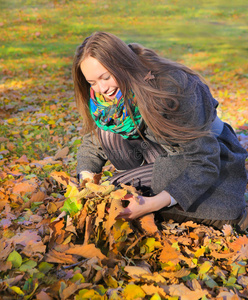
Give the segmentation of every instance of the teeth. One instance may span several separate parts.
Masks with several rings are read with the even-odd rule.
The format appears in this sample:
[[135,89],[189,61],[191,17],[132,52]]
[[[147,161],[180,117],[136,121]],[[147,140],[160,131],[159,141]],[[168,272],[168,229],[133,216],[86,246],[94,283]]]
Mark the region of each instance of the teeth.
[[106,95],[110,96],[114,94],[115,92],[115,90],[107,94]]

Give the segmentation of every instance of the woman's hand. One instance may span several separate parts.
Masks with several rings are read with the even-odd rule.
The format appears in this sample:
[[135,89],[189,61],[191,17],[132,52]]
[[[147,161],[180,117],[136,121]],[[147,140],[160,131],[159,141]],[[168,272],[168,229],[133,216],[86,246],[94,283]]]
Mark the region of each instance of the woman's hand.
[[157,195],[152,197],[148,197],[138,196],[139,200],[139,201],[136,200],[133,195],[128,195],[122,200],[128,200],[129,202],[128,206],[121,212],[117,218],[123,218],[127,220],[130,219],[135,219],[152,212],[157,211],[166,206],[170,205],[171,201],[171,199],[169,193],[165,191],[163,191]]

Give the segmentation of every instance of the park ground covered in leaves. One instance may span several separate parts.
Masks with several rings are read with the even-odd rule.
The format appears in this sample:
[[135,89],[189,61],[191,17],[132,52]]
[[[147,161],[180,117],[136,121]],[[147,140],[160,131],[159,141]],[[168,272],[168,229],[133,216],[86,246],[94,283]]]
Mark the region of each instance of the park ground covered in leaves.
[[85,181],[79,185],[76,179],[76,153],[81,140],[82,121],[75,107],[70,69],[75,48],[87,35],[96,30],[111,31],[128,42],[135,41],[157,50],[161,54],[185,63],[203,75],[209,81],[213,95],[220,102],[219,113],[222,119],[232,124],[244,148],[248,149],[247,91],[248,87],[247,40],[247,12],[241,2],[231,4],[220,0],[208,5],[192,1],[189,6],[185,1],[120,1],[114,9],[110,1],[75,1],[15,1],[1,2],[0,40],[1,66],[0,145],[0,299],[35,299],[39,300],[62,299],[172,299],[248,299],[248,237],[244,234],[239,234],[231,226],[225,225],[222,231],[190,222],[179,224],[172,222],[156,224],[152,214],[131,222],[115,219],[122,208],[122,198],[127,194],[138,195],[134,188],[122,185],[117,189],[109,183],[108,179],[115,170],[109,165],[91,181]]

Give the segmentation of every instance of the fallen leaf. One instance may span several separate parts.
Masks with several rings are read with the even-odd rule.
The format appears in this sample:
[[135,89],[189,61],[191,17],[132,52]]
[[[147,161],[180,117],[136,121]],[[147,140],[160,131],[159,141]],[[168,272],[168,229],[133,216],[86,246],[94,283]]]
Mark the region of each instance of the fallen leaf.
[[90,258],[97,257],[102,260],[103,259],[107,257],[101,253],[100,249],[96,248],[94,244],[86,244],[88,245],[75,246],[68,249],[65,253],[68,254],[73,254],[81,256],[86,258]]

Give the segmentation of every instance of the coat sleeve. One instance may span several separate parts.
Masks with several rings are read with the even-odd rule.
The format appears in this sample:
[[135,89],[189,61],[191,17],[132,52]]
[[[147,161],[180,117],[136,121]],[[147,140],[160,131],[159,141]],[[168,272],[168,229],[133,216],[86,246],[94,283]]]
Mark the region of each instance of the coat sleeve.
[[[176,200],[185,211],[190,211],[191,206],[212,186],[219,177],[220,167],[220,146],[216,137],[210,133],[210,134],[190,141],[180,145],[180,151],[172,154],[168,154],[157,158],[154,165],[153,180],[153,187],[155,194],[165,190]],[[190,96],[186,97],[180,105],[181,118],[178,118],[178,123],[189,126],[201,126],[210,118],[214,120],[216,113],[216,107],[218,102],[213,98],[207,86],[198,79],[195,86],[194,91]]]
[[107,157],[99,142],[97,138],[94,134],[88,133],[83,137],[83,141],[78,150],[77,155],[77,174],[78,174],[82,171],[88,171],[94,173],[100,173],[102,169],[107,160]]

